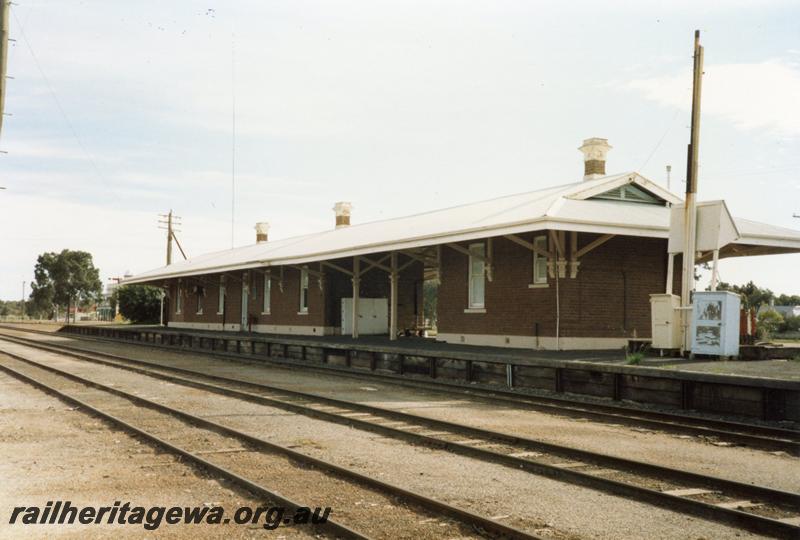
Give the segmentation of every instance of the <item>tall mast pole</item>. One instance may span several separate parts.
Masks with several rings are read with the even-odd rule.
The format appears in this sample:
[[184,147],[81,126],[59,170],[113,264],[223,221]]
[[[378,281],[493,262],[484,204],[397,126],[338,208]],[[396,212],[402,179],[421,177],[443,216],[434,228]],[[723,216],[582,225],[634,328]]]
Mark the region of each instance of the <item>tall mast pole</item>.
[[9,18],[10,0],[0,0],[0,133],[2,130],[6,92],[6,83],[8,52],[9,28]]
[[684,247],[682,263],[682,290],[681,299],[684,333],[684,351],[689,350],[691,346],[691,338],[689,324],[690,314],[688,309],[691,305],[690,298],[691,293],[694,289],[694,280],[696,241],[696,205],[699,146],[700,116],[701,94],[704,50],[700,43],[700,32],[696,29],[694,45],[693,86],[690,144],[688,146],[687,165],[686,194],[684,208]]

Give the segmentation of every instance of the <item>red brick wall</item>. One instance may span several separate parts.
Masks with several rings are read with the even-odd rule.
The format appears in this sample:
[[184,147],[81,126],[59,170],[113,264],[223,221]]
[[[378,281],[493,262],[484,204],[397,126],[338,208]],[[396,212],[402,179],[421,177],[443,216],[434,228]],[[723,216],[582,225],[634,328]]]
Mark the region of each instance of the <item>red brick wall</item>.
[[[666,240],[617,236],[581,258],[578,277],[574,279],[567,277],[558,280],[560,308],[560,335],[564,337],[611,337],[650,336],[650,313],[649,294],[663,292],[666,275]],[[538,336],[554,336],[556,328],[556,283],[554,278],[548,278],[549,288],[531,288],[533,256],[529,250],[503,238],[494,238],[493,242],[494,280],[485,284],[485,299],[486,313],[464,313],[468,303],[468,256],[446,247],[442,248],[442,264],[438,303],[438,330],[443,333],[512,335],[535,336],[538,328]],[[578,246],[582,247],[595,239],[597,235],[579,234]],[[519,235],[531,242],[534,235]]]
[[[247,279],[249,284],[248,305],[248,317],[257,317],[256,324],[295,326],[341,326],[341,297],[352,297],[351,277],[326,267],[323,291],[319,287],[319,277],[309,273],[308,314],[300,314],[300,269],[284,267],[282,280],[284,288],[281,292],[281,273],[279,268],[271,268],[270,314],[262,314],[264,298],[263,269],[226,273],[225,285],[226,289],[224,314],[217,314],[220,274],[214,274],[180,279],[183,292],[183,308],[181,314],[176,314],[176,304],[178,279],[169,280],[169,321],[174,322],[211,323],[239,324],[241,320],[242,279]],[[416,263],[403,271],[398,286],[398,328],[403,329],[412,327],[418,312],[422,309],[420,285],[422,280],[422,264]],[[378,269],[372,269],[364,275],[361,281],[360,293],[363,298],[389,298],[389,279],[387,273]],[[200,297],[204,309],[202,314],[196,313],[198,295],[192,292],[197,285],[204,287],[205,295]],[[347,269],[352,269],[351,260],[340,260],[335,263]],[[319,271],[319,264],[308,266],[313,271]]]
[[[323,292],[319,287],[318,277],[309,273],[308,288],[308,314],[300,314],[300,269],[285,267],[283,271],[283,291],[280,290],[281,274],[279,267],[271,269],[271,284],[270,315],[262,315],[264,291],[263,276],[262,272],[256,272],[256,295],[250,294],[249,313],[258,317],[258,324],[266,324],[296,326],[326,326],[325,317],[325,306]],[[310,267],[312,271],[317,269]]]

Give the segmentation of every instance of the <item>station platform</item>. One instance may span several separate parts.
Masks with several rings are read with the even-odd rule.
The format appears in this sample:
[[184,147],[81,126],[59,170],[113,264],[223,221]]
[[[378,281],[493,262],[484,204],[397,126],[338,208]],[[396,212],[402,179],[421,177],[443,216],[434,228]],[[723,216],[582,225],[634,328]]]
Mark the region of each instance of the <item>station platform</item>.
[[662,358],[643,359],[636,365],[628,364],[624,351],[541,351],[447,344],[424,338],[403,338],[393,341],[381,336],[367,336],[357,339],[341,336],[292,336],[239,332],[198,331],[154,326],[76,324],[57,329],[60,334],[75,334],[152,345],[250,361],[265,361],[305,368],[364,373],[396,379],[416,378],[447,385],[478,386],[513,393],[544,392],[633,402],[661,407],[755,418],[770,421],[800,422],[800,361],[715,361]]

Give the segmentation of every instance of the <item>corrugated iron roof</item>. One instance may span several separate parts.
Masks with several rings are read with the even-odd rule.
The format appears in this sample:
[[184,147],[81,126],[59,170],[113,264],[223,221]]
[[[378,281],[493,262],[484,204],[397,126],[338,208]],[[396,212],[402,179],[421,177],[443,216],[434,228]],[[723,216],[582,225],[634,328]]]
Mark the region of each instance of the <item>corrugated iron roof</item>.
[[[596,199],[591,197],[627,183],[634,183],[664,200],[674,204],[682,202],[681,198],[636,173],[629,172],[586,181],[582,181],[409,216],[361,224],[280,240],[275,240],[202,255],[140,274],[123,282],[138,283],[160,279],[275,265],[298,264],[400,249],[407,249],[495,236],[548,229],[594,233],[666,238],[669,230],[670,210],[665,206]],[[800,232],[750,221],[736,219],[742,236],[737,243],[800,249]]]

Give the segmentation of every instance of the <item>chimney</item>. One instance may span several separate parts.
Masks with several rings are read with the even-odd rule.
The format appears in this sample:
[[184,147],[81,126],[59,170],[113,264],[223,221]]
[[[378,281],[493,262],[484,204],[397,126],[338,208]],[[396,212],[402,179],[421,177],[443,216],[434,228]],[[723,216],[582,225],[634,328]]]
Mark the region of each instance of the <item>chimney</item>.
[[590,180],[601,177],[606,175],[606,156],[611,147],[608,143],[607,139],[599,138],[590,138],[583,141],[583,145],[579,149],[584,155],[584,163],[585,167],[584,180]]
[[350,202],[336,202],[333,208],[335,212],[336,218],[336,229],[346,227],[350,225],[350,219],[352,206]]
[[268,238],[269,224],[268,222],[259,222],[255,224],[256,236],[256,242],[259,243],[267,242]]

